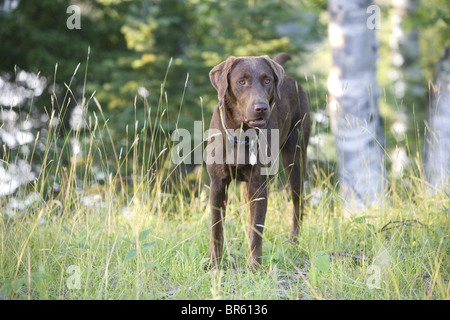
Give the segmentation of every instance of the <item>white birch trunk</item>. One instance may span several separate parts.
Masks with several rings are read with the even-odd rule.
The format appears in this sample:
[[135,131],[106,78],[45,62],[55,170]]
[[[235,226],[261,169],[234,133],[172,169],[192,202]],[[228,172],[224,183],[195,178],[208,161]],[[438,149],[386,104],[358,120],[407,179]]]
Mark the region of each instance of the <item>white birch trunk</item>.
[[[392,28],[392,32],[389,43],[392,55],[391,59],[392,65],[389,75],[394,84],[394,93],[398,99],[406,98],[408,103],[414,102],[418,96],[420,99],[424,93],[422,85],[422,75],[419,63],[419,51],[418,29],[416,28],[408,32],[404,29],[403,24],[404,20],[415,11],[416,11],[420,3],[420,0],[393,0]],[[408,108],[413,107],[408,105]]]
[[437,67],[435,84],[431,89],[431,99],[428,111],[428,123],[425,138],[424,161],[426,177],[432,186],[434,192],[438,191],[442,189],[450,191],[450,93],[450,45],[444,50],[444,54]]
[[379,95],[378,87],[376,81],[376,64],[378,44],[376,40],[373,18],[367,11],[372,4],[371,0],[328,0],[328,8],[330,19],[328,29],[330,46],[333,58],[333,65],[328,78],[329,102],[329,108],[332,130],[334,134],[338,155],[339,181],[345,208],[352,212],[364,209],[373,204],[380,204],[385,184],[383,164],[383,151],[381,147],[384,143],[377,100]]
[[393,135],[400,147],[396,147],[391,154],[392,164],[392,173],[394,177],[401,178],[405,169],[411,162],[407,155],[406,147],[401,146],[403,140],[405,140],[408,127],[409,116],[414,104],[417,106],[423,101],[424,96],[423,79],[419,61],[420,50],[419,49],[419,33],[417,28],[409,31],[406,31],[403,25],[406,18],[415,12],[420,4],[420,0],[392,0],[392,32],[390,38],[389,44],[391,52],[391,67],[389,71],[389,77],[393,84],[392,88],[395,96],[398,100],[400,107],[396,115],[396,119],[391,128]]

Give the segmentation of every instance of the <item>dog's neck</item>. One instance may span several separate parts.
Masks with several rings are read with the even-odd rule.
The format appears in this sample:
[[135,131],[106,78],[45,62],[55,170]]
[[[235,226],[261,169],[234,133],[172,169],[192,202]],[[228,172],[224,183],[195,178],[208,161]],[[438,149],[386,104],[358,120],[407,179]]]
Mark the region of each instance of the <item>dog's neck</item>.
[[[222,101],[219,104],[219,115],[222,128],[225,133],[227,140],[232,143],[235,147],[243,146],[248,147],[249,157],[249,162],[251,165],[255,165],[257,161],[257,155],[256,157],[258,142],[258,134],[256,134],[254,138],[247,137],[246,135],[244,140],[241,140],[237,137],[231,134],[228,129],[225,122],[225,116],[224,107]],[[242,122],[240,128],[242,133],[243,126]]]
[[[222,127],[225,133],[228,140],[233,143],[237,145],[246,145],[250,144],[250,138],[246,136],[244,140],[243,140],[238,139],[238,138],[230,133],[226,125],[225,120],[224,103],[221,101],[219,104],[219,114]],[[241,129],[243,129],[243,124],[241,124]]]

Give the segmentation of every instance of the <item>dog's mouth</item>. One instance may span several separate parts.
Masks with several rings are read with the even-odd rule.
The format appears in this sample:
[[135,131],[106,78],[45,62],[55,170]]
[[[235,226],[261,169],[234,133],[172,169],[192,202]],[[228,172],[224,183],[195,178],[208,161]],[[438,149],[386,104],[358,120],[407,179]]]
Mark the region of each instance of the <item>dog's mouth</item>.
[[244,119],[246,123],[247,123],[249,127],[258,128],[262,128],[267,124],[267,120],[261,117],[260,118],[252,119],[253,120]]

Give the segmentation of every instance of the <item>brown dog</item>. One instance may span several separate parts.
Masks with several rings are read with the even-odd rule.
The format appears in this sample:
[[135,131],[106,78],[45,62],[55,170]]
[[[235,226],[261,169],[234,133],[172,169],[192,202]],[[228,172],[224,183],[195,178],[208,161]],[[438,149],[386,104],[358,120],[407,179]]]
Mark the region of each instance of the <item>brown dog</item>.
[[[303,214],[303,204],[302,195],[306,165],[306,152],[310,130],[310,123],[307,98],[305,93],[297,82],[284,74],[283,64],[290,59],[289,55],[281,53],[272,60],[268,56],[252,57],[230,57],[212,69],[210,73],[210,81],[218,92],[219,104],[213,114],[209,130],[222,133],[208,138],[208,147],[214,143],[220,142],[220,150],[215,149],[215,154],[206,152],[207,170],[211,179],[210,190],[211,221],[210,256],[212,266],[218,268],[221,258],[223,243],[223,226],[227,198],[226,189],[232,178],[244,182],[245,193],[249,204],[249,217],[248,234],[250,241],[249,255],[250,263],[254,268],[260,266],[262,253],[262,237],[267,207],[268,185],[270,174],[262,174],[263,165],[261,141],[263,136],[267,144],[272,146],[271,142],[278,142],[279,150],[270,150],[271,156],[281,153],[284,167],[289,178],[294,207],[292,225],[290,232],[290,240],[296,242],[300,224]],[[242,140],[242,134],[252,130],[258,134],[248,135]],[[238,162],[239,150],[244,156],[244,161]],[[235,152],[231,157],[227,156],[227,151]]]

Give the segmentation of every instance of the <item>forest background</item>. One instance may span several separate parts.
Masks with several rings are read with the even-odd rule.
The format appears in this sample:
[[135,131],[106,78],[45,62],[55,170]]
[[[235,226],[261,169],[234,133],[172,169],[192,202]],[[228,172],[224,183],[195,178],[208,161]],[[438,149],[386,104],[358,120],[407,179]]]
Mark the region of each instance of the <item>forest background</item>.
[[[333,116],[329,111],[329,77],[333,62],[329,36],[330,4],[339,6],[339,0],[270,1],[154,0],[127,1],[111,0],[0,0],[0,189],[1,229],[0,296],[12,298],[249,298],[449,298],[448,216],[449,208],[448,185],[429,194],[423,156],[430,127],[430,106],[434,106],[434,85],[440,71],[448,78],[450,68],[437,66],[450,42],[450,8],[446,0],[374,1],[375,9],[366,13],[369,20],[376,16],[376,80],[379,90],[378,103],[383,139],[376,142],[382,147],[387,200],[378,210],[349,213],[341,206],[338,147],[332,130]],[[208,71],[229,56],[274,55],[283,51],[293,56],[284,69],[302,85],[308,95],[312,122],[305,193],[307,217],[299,247],[293,249],[284,244],[290,214],[284,214],[289,199],[282,176],[274,179],[274,194],[265,242],[264,266],[270,271],[255,289],[254,275],[243,273],[205,273],[201,266],[208,248],[208,177],[202,165],[175,166],[169,153],[175,143],[169,138],[176,127],[193,131],[194,121],[203,121],[206,130],[218,96],[209,81]],[[245,259],[245,215],[242,195],[233,186],[228,224],[227,263],[236,271]],[[382,270],[388,270],[377,290],[366,286],[376,261]],[[83,290],[72,290],[66,280],[72,275],[71,266],[78,267]],[[381,264],[388,251],[390,264]],[[358,6],[372,1],[354,1]]]

